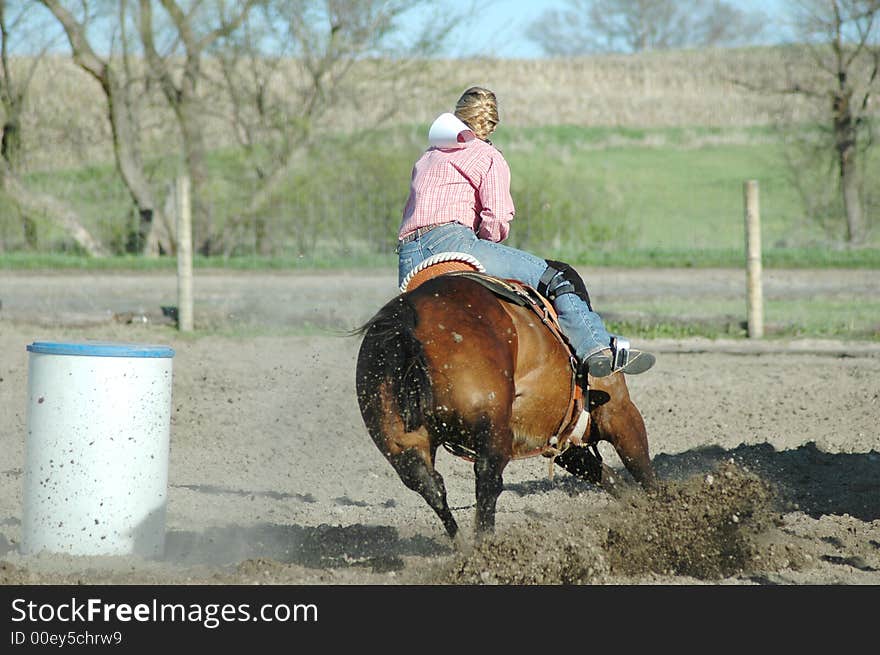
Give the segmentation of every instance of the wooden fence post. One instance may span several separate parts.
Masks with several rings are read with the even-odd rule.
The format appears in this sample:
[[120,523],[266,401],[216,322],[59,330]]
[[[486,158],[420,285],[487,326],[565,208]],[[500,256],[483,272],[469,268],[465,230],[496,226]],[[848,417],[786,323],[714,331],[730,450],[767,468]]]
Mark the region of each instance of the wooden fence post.
[[178,330],[185,332],[193,331],[193,278],[192,245],[191,207],[190,196],[190,181],[188,175],[180,175],[176,181],[177,211],[177,271],[178,293]]
[[760,224],[759,189],[757,180],[749,180],[744,182],[745,227],[746,235],[746,271],[747,293],[747,334],[749,338],[762,338],[764,333],[762,282],[762,258]]

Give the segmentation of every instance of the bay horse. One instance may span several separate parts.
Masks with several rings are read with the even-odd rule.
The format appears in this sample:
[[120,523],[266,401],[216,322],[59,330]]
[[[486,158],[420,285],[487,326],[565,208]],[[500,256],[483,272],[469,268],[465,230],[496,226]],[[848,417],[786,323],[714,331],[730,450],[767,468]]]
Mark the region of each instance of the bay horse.
[[[445,485],[434,464],[438,446],[473,461],[476,486],[476,538],[494,530],[496,503],[503,488],[502,473],[511,459],[543,454],[573,474],[604,486],[613,483],[612,470],[602,463],[596,444],[602,440],[610,442],[626,469],[646,490],[656,485],[643,418],[630,398],[622,371],[603,378],[589,378],[588,400],[577,397],[572,354],[566,343],[529,307],[502,296],[479,279],[480,274],[451,271],[432,277],[396,296],[354,333],[363,336],[357,359],[356,385],[359,408],[370,436],[406,486],[421,495],[438,516],[449,536],[455,540],[459,527],[447,503]],[[573,433],[577,417],[584,433],[580,440]]]

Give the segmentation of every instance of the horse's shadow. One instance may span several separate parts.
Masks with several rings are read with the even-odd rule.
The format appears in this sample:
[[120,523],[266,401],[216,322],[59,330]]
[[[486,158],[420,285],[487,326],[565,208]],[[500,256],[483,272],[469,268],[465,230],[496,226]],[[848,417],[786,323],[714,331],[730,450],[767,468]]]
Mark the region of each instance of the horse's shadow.
[[314,527],[309,526],[262,523],[248,526],[233,525],[196,532],[173,530],[166,534],[164,561],[177,564],[220,566],[233,565],[249,559],[262,558],[309,568],[324,568],[365,567],[377,573],[404,569],[403,556],[436,556],[451,553],[451,546],[445,546],[431,538],[419,536],[401,538],[394,527],[357,524],[342,526],[321,525]]
[[[147,559],[183,566],[231,567],[251,559],[269,559],[282,563],[318,569],[354,567],[368,568],[374,572],[385,572],[403,570],[405,556],[434,557],[453,553],[452,545],[428,536],[417,535],[402,539],[396,528],[391,526],[358,524],[305,526],[294,524],[259,523],[251,525],[232,525],[209,528],[203,531],[169,530],[165,533],[164,552],[162,556]],[[0,533],[0,557],[17,550],[16,544]],[[19,520],[11,518],[2,523],[20,524]]]
[[[873,451],[865,453],[828,453],[819,449],[813,441],[794,449],[779,451],[769,444],[740,445],[733,449],[711,446],[697,448],[678,454],[658,454],[652,462],[660,480],[680,480],[710,472],[722,463],[731,460],[755,473],[775,487],[779,493],[780,499],[787,509],[797,509],[814,518],[827,514],[841,515],[846,514],[864,521],[872,521],[880,518],[880,453]],[[598,488],[567,475],[556,482],[544,479],[508,485],[504,488],[522,496],[544,493],[553,488],[561,489],[570,495],[578,495],[587,485]],[[621,468],[619,474],[629,477]]]
[[733,459],[776,487],[782,501],[814,518],[827,514],[840,515],[846,514],[864,521],[872,521],[880,518],[880,453],[874,450],[864,453],[829,453],[817,448],[815,442],[809,442],[795,449],[779,451],[769,444],[740,445],[732,449],[709,446],[674,455],[659,454],[653,461],[660,478],[679,479],[709,471],[720,463]]

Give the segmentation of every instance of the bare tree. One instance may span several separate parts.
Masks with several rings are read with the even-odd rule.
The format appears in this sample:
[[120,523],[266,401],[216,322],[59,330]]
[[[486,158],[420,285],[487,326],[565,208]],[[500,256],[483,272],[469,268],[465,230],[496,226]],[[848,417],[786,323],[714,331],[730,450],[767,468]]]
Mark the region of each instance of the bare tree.
[[92,256],[103,256],[107,254],[106,249],[89,232],[83,225],[77,213],[63,202],[49,194],[34,192],[26,187],[17,176],[10,171],[5,159],[0,159],[0,178],[3,190],[26,213],[45,215],[60,226],[86,253]]
[[810,97],[827,106],[830,120],[830,140],[833,144],[847,229],[847,242],[861,245],[867,234],[863,203],[863,181],[860,174],[859,160],[864,148],[871,145],[871,99],[880,88],[880,0],[812,0],[796,4],[795,20],[820,77],[802,74],[788,81],[787,91]]
[[235,32],[246,19],[251,9],[260,0],[242,0],[204,4],[196,1],[185,6],[173,0],[160,0],[173,33],[171,44],[160,54],[157,37],[161,30],[154,20],[152,0],[139,0],[140,13],[139,20],[140,35],[146,60],[151,73],[157,81],[177,120],[181,136],[185,166],[190,179],[193,204],[193,237],[201,254],[211,254],[214,249],[214,235],[208,206],[205,200],[205,189],[208,177],[203,126],[204,109],[197,90],[203,78],[202,64],[204,56],[217,41]]
[[346,106],[355,108],[355,114],[371,114],[371,119],[364,119],[361,128],[376,126],[391,117],[400,104],[388,101],[418,73],[424,57],[438,50],[460,15],[431,16],[421,29],[411,28],[404,43],[391,40],[399,31],[397,20],[411,10],[428,8],[432,3],[422,0],[269,0],[252,12],[243,29],[218,42],[216,52],[223,74],[217,82],[234,110],[227,115],[252,168],[256,185],[241,215],[227,226],[226,250],[236,247],[235,233],[250,227],[257,250],[266,254],[275,242],[271,237],[264,210],[276,191],[289,180],[292,168],[298,164],[317,136],[330,129],[339,130],[341,126],[333,123],[333,110]]
[[[291,169],[321,130],[333,129],[333,108],[352,101],[374,110],[375,98],[362,91],[378,80],[385,91],[406,83],[408,73],[417,71],[421,63],[408,57],[411,53],[430,54],[454,24],[456,16],[431,16],[430,29],[414,30],[410,20],[403,44],[392,39],[402,34],[397,19],[412,9],[436,4],[426,0],[228,0],[212,2],[161,0],[40,0],[64,26],[76,63],[97,80],[106,95],[117,165],[142,219],[136,241],[155,251],[158,227],[166,224],[158,191],[144,167],[139,123],[145,113],[142,97],[152,97],[149,90],[157,88],[172,112],[179,141],[169,149],[177,148],[192,184],[194,238],[200,253],[213,254],[235,241],[235,232],[246,226],[261,244],[272,244],[264,212],[274,193],[288,180]],[[210,203],[205,188],[208,182],[207,153],[204,131],[206,119],[227,121],[232,127],[254,172],[255,184],[240,185],[252,193],[239,217],[220,227],[212,224]],[[110,53],[100,54],[89,37],[112,35]],[[174,244],[162,242],[162,249],[169,252]],[[102,30],[94,28],[100,18]]]
[[[93,256],[106,255],[105,249],[87,230],[74,210],[58,199],[47,194],[32,192],[21,179],[22,139],[22,117],[32,80],[52,42],[52,38],[45,35],[46,24],[35,13],[33,4],[28,2],[0,0],[0,101],[3,111],[2,140],[0,144],[0,183],[5,194],[13,200],[21,212],[25,238],[30,245],[34,245],[36,240],[35,214],[47,216],[61,227],[84,251]],[[29,58],[18,58],[19,67],[14,67],[11,46],[13,35],[30,48]]]
[[[135,93],[144,91],[144,84],[139,84],[130,61],[134,50],[142,53],[146,65],[147,85],[155,81],[173,112],[181,138],[181,152],[186,170],[191,180],[194,209],[194,236],[201,252],[210,253],[212,238],[209,213],[204,191],[207,176],[206,151],[203,134],[203,107],[198,93],[203,55],[219,39],[235,31],[257,0],[241,0],[237,2],[195,2],[179,3],[174,0],[159,0],[163,13],[158,20],[154,15],[155,0],[97,0],[92,8],[87,0],[80,0],[78,17],[60,0],[41,0],[64,26],[76,63],[98,81],[106,97],[117,167],[132,197],[140,218],[137,233],[129,240],[131,249],[155,254],[160,250],[169,252],[174,249],[172,238],[155,230],[154,226],[167,224],[156,192],[145,169],[142,156]],[[89,39],[90,9],[107,20],[116,37],[113,46],[119,50],[102,57]],[[129,23],[135,24],[138,36],[137,47],[130,41]],[[108,8],[115,9],[115,20],[108,18]]]
[[734,46],[753,43],[761,38],[767,18],[760,12],[748,12],[737,8],[735,3],[718,0],[568,0],[566,10],[547,10],[527,28],[526,36],[540,46],[548,56],[574,56],[599,52],[635,52],[693,47]]
[[[812,154],[807,158],[796,158],[789,152],[790,161],[796,163],[795,176],[805,176],[807,168],[829,163],[836,172],[837,194],[845,219],[845,239],[851,246],[863,243],[868,233],[864,203],[867,190],[861,169],[868,150],[874,145],[872,124],[877,115],[872,101],[880,89],[880,0],[794,0],[789,3],[792,29],[798,42],[796,46],[780,49],[785,78],[758,86],[739,79],[740,84],[760,93],[772,93],[806,99],[824,119],[817,137],[813,131],[794,126],[797,133],[789,140],[789,144],[808,145]],[[801,179],[794,179],[807,207],[817,205],[828,211],[817,199],[827,191]],[[828,217],[820,217],[827,226]]]
[[28,39],[32,36],[21,32],[33,30],[26,25],[30,11],[20,2],[8,2],[8,0],[0,0],[0,59],[2,59],[2,78],[0,78],[0,98],[4,112],[2,131],[2,144],[0,152],[13,172],[17,169],[21,152],[21,119],[26,96],[35,72],[49,45],[49,41],[44,41],[38,52],[34,54],[23,71],[18,75],[13,74],[10,47],[11,33],[17,33],[21,39]]
[[89,35],[90,14],[86,3],[79,19],[58,0],[41,0],[63,26],[76,63],[99,83],[107,101],[108,118],[111,128],[116,166],[138,212],[139,218],[137,230],[127,238],[129,251],[158,254],[160,248],[168,252],[173,247],[166,238],[160,243],[153,231],[154,224],[162,222],[161,210],[143,163],[138,119],[134,108],[135,78],[130,65],[130,46],[125,28],[130,9],[128,0],[119,0],[115,8],[118,20],[115,24],[121,50],[120,56],[114,57],[112,52],[102,57],[92,45]]

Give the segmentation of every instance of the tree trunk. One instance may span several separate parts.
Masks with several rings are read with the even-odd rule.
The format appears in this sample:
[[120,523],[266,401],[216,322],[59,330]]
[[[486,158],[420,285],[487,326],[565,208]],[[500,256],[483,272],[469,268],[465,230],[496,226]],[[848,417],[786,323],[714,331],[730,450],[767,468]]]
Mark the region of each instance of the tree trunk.
[[842,93],[835,97],[833,106],[835,139],[838,159],[840,186],[846,219],[847,242],[852,245],[858,245],[864,242],[866,234],[860,194],[860,185],[857,161],[857,129],[850,108],[848,94]]
[[6,108],[8,115],[2,129],[2,141],[0,141],[0,154],[8,164],[11,170],[17,170],[17,168],[22,148],[22,143],[20,125],[19,110]]
[[157,206],[153,190],[145,173],[140,153],[139,140],[135,126],[123,102],[125,91],[108,65],[99,80],[104,90],[107,101],[117,168],[138,211],[139,220],[137,230],[130,236],[127,250],[131,252],[154,256],[159,255],[160,247],[169,252],[170,245],[152,237],[154,226],[161,218],[161,213]]
[[76,212],[51,196],[29,191],[11,171],[5,161],[0,158],[0,182],[4,191],[25,210],[35,213],[42,213],[46,214],[63,228],[85,252],[94,257],[101,257],[107,254],[105,249],[88,231],[83,225]]
[[174,75],[156,49],[153,21],[153,8],[150,0],[140,0],[139,29],[147,61],[153,75],[158,79],[164,95],[175,113],[182,134],[185,164],[190,178],[194,239],[199,243],[198,252],[207,255],[212,254],[216,248],[214,231],[211,222],[210,209],[205,201],[205,189],[208,177],[202,124],[204,115],[197,96],[197,85],[201,76],[201,57],[219,39],[229,35],[240,27],[257,0],[245,0],[232,16],[226,15],[217,27],[206,34],[198,35],[198,30],[193,29],[194,14],[187,14],[174,0],[162,0],[161,4],[177,31],[182,46],[186,53],[179,79]]
[[[44,4],[63,25],[77,65],[96,79],[104,92],[108,105],[108,115],[112,131],[115,159],[121,176],[138,211],[139,225],[133,234],[129,235],[127,247],[130,251],[154,255],[159,253],[161,241],[152,236],[153,225],[161,218],[157,209],[154,194],[141,160],[139,135],[137,126],[128,110],[126,80],[117,75],[110,60],[100,59],[89,43],[84,25],[76,21],[75,16],[56,0],[41,0]],[[170,244],[165,243],[166,250],[170,249]]]
[[847,240],[851,245],[858,245],[864,242],[866,232],[860,194],[859,176],[856,161],[856,150],[854,146],[846,150],[840,152],[839,160],[840,178],[844,209],[846,214]]

